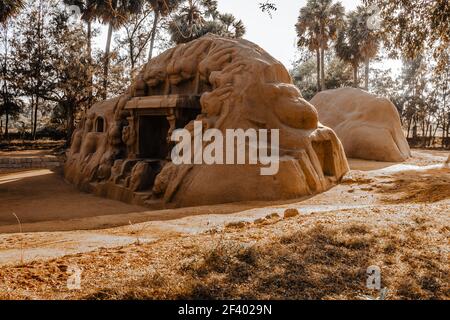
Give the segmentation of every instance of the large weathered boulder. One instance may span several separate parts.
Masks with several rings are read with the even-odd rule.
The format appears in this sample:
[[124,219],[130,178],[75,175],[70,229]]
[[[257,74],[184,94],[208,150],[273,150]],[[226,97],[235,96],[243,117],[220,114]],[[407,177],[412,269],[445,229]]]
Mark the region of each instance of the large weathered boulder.
[[378,97],[365,91],[354,88],[340,88],[342,89],[329,90],[318,93],[310,102],[315,106],[319,114],[319,119],[322,124],[331,128],[336,132],[344,147],[347,157],[389,162],[403,162],[412,155],[401,125],[399,114],[392,102],[385,98]]
[[[71,148],[68,152],[65,170],[67,179],[80,187],[115,199],[152,206],[175,207],[225,203],[230,202],[290,199],[325,191],[338,182],[349,169],[342,145],[333,131],[319,124],[317,112],[313,106],[303,99],[284,66],[255,44],[244,40],[234,40],[208,35],[189,43],[180,45],[163,53],[146,64],[126,93],[118,98],[99,103],[89,110],[74,134]],[[213,129],[225,135],[227,129],[279,130],[279,170],[273,175],[261,175],[262,164],[175,164],[169,156],[173,146],[168,138],[176,128],[185,128],[191,132],[195,130],[194,120],[204,129]],[[244,144],[249,148],[256,148],[245,139]],[[259,154],[268,150],[258,149]]]

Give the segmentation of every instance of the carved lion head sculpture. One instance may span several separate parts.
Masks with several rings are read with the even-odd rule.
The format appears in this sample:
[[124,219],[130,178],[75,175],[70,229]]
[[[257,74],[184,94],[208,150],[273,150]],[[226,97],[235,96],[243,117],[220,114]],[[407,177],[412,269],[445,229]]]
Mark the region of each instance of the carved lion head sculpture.
[[[290,75],[283,65],[258,46],[246,40],[234,40],[208,35],[190,43],[180,45],[163,53],[146,64],[126,94],[118,99],[103,103],[103,109],[97,105],[87,113],[110,113],[106,120],[106,125],[125,128],[125,137],[131,132],[139,135],[139,130],[130,129],[130,119],[134,119],[133,114],[126,106],[129,101],[146,97],[174,95],[196,95],[200,97],[201,110],[195,119],[203,130],[214,129],[226,136],[226,131],[232,129],[277,131],[279,139],[279,157],[277,173],[270,175],[261,175],[262,163],[228,164],[176,164],[167,160],[159,168],[147,200],[174,206],[189,206],[244,201],[275,200],[290,199],[321,192],[338,182],[348,170],[348,164],[341,144],[333,131],[319,124],[317,110],[302,98],[300,91],[293,85]],[[78,176],[84,165],[85,179],[76,178],[72,180],[103,184],[112,188],[112,184],[118,184],[133,168],[126,169],[123,163],[133,159],[125,140],[120,146],[109,142],[108,134],[120,135],[113,130],[106,130],[104,140],[94,139],[80,128],[80,133],[75,133],[79,153],[69,152],[67,170],[69,176]],[[104,156],[91,155],[89,160],[82,146],[88,147],[86,139],[95,140]],[[114,182],[105,179],[105,167],[114,167]],[[195,140],[193,120],[185,126]],[[142,139],[152,139],[152,136],[137,136],[136,149]],[[251,150],[250,142],[245,140],[244,145]],[[113,164],[118,160],[122,169]],[[100,180],[95,171],[100,168]],[[102,194],[116,194],[104,190]],[[209,142],[203,141],[204,148]],[[229,151],[223,146],[224,153]],[[232,143],[237,147],[237,140]]]

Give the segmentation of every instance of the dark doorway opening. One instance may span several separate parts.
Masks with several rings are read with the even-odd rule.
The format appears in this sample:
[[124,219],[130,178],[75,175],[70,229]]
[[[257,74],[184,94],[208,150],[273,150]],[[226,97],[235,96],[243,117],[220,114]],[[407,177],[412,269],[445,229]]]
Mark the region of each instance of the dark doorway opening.
[[335,175],[333,155],[333,149],[331,141],[326,140],[328,141],[314,141],[312,142],[312,146],[320,162],[321,168],[322,166],[323,174],[326,176],[333,176]]
[[98,117],[96,120],[96,132],[100,133],[104,132],[104,119],[102,117]]
[[167,139],[168,132],[170,127],[168,122],[165,116],[141,116],[139,119],[139,152],[141,158],[152,159],[159,159],[164,160],[168,157],[169,153],[169,149]]

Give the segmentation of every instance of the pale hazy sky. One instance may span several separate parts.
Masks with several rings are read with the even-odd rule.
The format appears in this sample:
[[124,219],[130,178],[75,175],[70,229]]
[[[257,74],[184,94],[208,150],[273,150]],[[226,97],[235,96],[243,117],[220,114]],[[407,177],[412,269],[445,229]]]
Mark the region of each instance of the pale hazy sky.
[[[277,4],[278,10],[272,13],[272,18],[266,13],[261,12],[259,8],[259,3],[265,0],[218,0],[220,12],[231,13],[237,18],[243,20],[247,30],[245,38],[259,45],[277,59],[281,61],[289,70],[292,66],[292,63],[295,59],[297,50],[296,47],[296,35],[295,26],[299,13],[300,8],[306,5],[306,0],[270,0]],[[340,0],[348,12],[354,9],[362,2],[358,0]],[[382,65],[383,68],[392,68],[394,72],[398,72],[399,61],[385,60]],[[106,30],[102,27],[103,31],[97,42],[97,44],[103,48],[106,41]]]
[[[283,63],[286,67],[290,68],[295,58],[296,48],[296,35],[295,26],[299,13],[301,7],[305,6],[307,0],[270,0],[277,4],[278,10],[272,13],[272,19],[268,14],[262,13],[259,9],[259,3],[265,1],[261,0],[219,0],[219,8],[221,12],[226,12],[231,13],[243,21],[247,29],[245,38],[256,43],[272,55]],[[345,6],[346,10],[351,10],[361,3],[359,1],[344,0],[340,2]]]

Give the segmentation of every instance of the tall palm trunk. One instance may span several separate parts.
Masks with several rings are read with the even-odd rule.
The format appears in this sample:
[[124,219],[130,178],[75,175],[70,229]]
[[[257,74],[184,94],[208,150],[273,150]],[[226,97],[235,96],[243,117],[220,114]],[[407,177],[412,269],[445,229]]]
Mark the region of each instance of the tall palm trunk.
[[4,136],[7,141],[9,137],[9,128],[8,130],[9,122],[9,115],[8,108],[6,108],[5,113],[5,127]]
[[133,42],[131,41],[129,41],[129,49],[130,55],[129,57],[131,66],[130,73],[130,79],[135,79],[135,75],[137,71],[135,67],[136,63],[135,58],[133,54],[134,49]]
[[92,61],[92,25],[91,21],[87,21],[87,45],[89,64],[89,69],[88,67],[89,73],[89,79],[88,104],[88,108],[92,108],[93,96],[93,86]]
[[321,68],[320,51],[318,47],[316,50],[316,58],[317,76],[317,91],[320,92],[321,90]]
[[[37,127],[37,123],[39,103],[39,99],[40,91],[42,84],[42,80],[41,65],[38,69],[37,80],[37,85],[35,89],[36,100],[35,101],[33,120],[33,125],[32,132],[33,140],[36,140]],[[42,44],[44,24],[43,4],[42,0],[39,2],[38,23],[38,51],[40,55],[42,52]]]
[[444,129],[445,133],[445,147],[448,147],[450,145],[450,141],[447,139],[449,139],[450,127],[450,121],[448,121],[447,124],[445,131]]
[[152,60],[154,48],[156,36],[158,23],[159,22],[160,14],[158,10],[155,10],[154,13],[154,19],[152,28],[151,32],[151,36],[149,53],[148,60]]
[[105,101],[107,97],[108,78],[109,74],[110,54],[112,37],[113,29],[112,23],[110,23],[108,29],[107,43],[106,43],[104,63],[104,72],[103,77],[104,75],[103,84],[103,88],[102,97]]
[[368,91],[369,89],[369,81],[370,65],[370,59],[368,58],[366,58],[365,63],[365,90]]
[[33,140],[36,140],[37,128],[37,120],[38,112],[39,98],[40,97],[36,96],[36,102],[34,110],[33,129]]
[[72,135],[74,131],[75,124],[74,123],[74,110],[73,103],[69,101],[67,101],[66,109],[67,111],[67,127],[66,144],[69,145],[70,145],[72,137]]
[[88,53],[90,60],[92,57],[92,25],[91,21],[88,21],[87,24],[87,47]]
[[325,52],[323,45],[320,50],[321,60],[321,89],[322,91],[326,90],[325,79],[325,56],[324,52]]
[[2,77],[3,83],[3,88],[4,100],[3,102],[6,107],[5,110],[5,126],[6,124],[5,131],[5,138],[8,139],[9,133],[8,127],[9,123],[8,100],[7,102],[8,93],[7,80],[5,79],[7,74],[8,60],[8,26],[6,22],[3,24],[4,32],[5,32],[4,39],[4,48],[5,52],[4,57],[3,74],[5,77]]
[[442,129],[441,144],[442,148],[446,147],[445,146],[445,135],[446,125],[445,118],[442,125]]
[[358,70],[358,65],[353,65],[353,73],[354,83],[354,87],[357,88],[359,87]]
[[407,138],[408,138],[410,137],[410,133],[412,120],[411,117],[408,121],[407,132]]
[[30,131],[31,137],[33,134],[33,122],[34,116],[33,118],[34,102],[34,94],[31,94],[30,105],[31,110],[30,113]]

